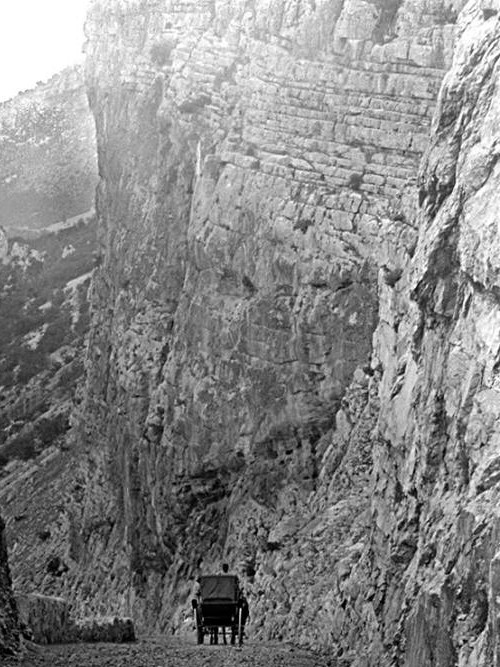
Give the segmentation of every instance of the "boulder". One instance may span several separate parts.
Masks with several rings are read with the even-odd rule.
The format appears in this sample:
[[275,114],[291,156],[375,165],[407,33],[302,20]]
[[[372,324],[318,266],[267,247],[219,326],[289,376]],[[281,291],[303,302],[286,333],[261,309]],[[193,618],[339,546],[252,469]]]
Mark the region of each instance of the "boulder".
[[75,626],[76,636],[78,640],[85,642],[104,642],[121,643],[132,642],[136,640],[133,622],[131,618],[106,617],[104,618],[90,618],[77,621]]
[[17,595],[17,602],[24,633],[27,638],[39,644],[46,644],[67,643],[80,641],[85,642],[108,642],[119,643],[135,641],[135,632],[133,622],[130,618],[108,617],[93,617],[75,621],[71,618],[69,604],[62,598],[35,594]]
[[61,598],[35,594],[20,594],[16,597],[21,623],[24,627],[23,631],[26,637],[39,644],[50,644],[67,642],[74,640],[74,625],[70,617],[68,602]]

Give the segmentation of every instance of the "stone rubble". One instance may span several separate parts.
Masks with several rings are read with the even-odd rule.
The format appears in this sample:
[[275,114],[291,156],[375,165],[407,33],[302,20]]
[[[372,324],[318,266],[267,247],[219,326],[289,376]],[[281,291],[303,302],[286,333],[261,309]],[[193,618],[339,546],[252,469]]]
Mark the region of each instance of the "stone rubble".
[[68,602],[62,598],[37,594],[17,594],[16,599],[24,637],[40,645],[49,644],[73,643],[77,642],[122,643],[135,641],[135,632],[132,620],[127,618],[107,617],[79,619],[73,620]]

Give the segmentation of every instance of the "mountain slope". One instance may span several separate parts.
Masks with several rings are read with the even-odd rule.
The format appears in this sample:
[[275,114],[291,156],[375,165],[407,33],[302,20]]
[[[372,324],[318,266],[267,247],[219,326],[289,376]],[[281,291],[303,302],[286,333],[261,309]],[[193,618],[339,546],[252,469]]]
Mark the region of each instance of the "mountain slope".
[[2,156],[0,167],[0,225],[8,230],[30,230],[42,227],[84,214],[92,208],[97,177],[97,167],[94,123],[89,110],[81,68],[74,67],[67,69],[31,90],[27,90],[8,101],[0,104],[0,148]]
[[0,398],[1,413],[0,426],[0,467],[13,458],[31,459],[43,449],[61,439],[69,427],[69,420],[76,388],[84,373],[84,347],[89,325],[89,302],[88,295],[91,274],[95,259],[95,220],[85,222],[83,218],[78,225],[61,231],[40,235],[36,240],[26,241],[19,239],[10,241],[0,269],[0,277],[3,287],[0,297]]

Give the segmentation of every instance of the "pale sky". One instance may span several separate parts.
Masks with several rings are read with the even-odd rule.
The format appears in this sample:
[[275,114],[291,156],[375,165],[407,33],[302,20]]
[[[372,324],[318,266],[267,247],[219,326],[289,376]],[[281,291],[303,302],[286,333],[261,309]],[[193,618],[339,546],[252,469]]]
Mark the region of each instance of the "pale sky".
[[34,87],[39,80],[45,81],[65,67],[76,63],[82,60],[82,46],[84,41],[83,26],[85,16],[90,0],[0,0],[0,101],[7,99],[28,88]]

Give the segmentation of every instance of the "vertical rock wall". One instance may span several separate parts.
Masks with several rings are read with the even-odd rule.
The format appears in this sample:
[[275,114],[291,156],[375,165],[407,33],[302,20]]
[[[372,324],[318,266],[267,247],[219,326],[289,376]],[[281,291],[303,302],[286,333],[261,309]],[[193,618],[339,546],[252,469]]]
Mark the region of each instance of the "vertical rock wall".
[[9,567],[7,557],[7,550],[5,541],[3,520],[0,517],[0,657],[3,656],[13,655],[19,647],[19,638],[18,613],[13,594]]
[[372,556],[387,591],[382,616],[387,619],[392,605],[402,607],[394,654],[405,655],[405,666],[434,665],[499,665],[497,592],[498,534],[498,478],[497,474],[498,402],[498,193],[499,189],[498,148],[500,28],[497,3],[468,3],[459,23],[460,36],[453,65],[445,79],[433,124],[431,145],[422,165],[420,181],[419,241],[411,267],[393,289],[385,288],[386,320],[377,333],[377,354],[384,369],[380,389],[379,444],[375,451],[374,535]]
[[[97,201],[102,223],[103,262],[94,284],[95,319],[90,344],[87,391],[79,441],[91,451],[79,474],[88,491],[84,513],[77,521],[72,555],[82,563],[99,561],[98,568],[80,575],[100,599],[165,621],[197,563],[206,569],[224,555],[252,580],[268,551],[279,551],[283,541],[309,519],[310,499],[343,460],[352,426],[370,392],[372,338],[378,311],[377,277],[380,269],[389,285],[397,279],[414,246],[416,234],[412,218],[416,169],[424,149],[440,82],[453,50],[456,14],[462,3],[366,2],[361,1],[283,2],[95,2],[88,23],[87,82],[97,126],[101,182]],[[339,484],[336,502],[353,503],[362,516],[369,502],[366,492],[370,457],[368,415],[364,429],[365,446],[349,460],[355,480]],[[326,628],[319,633],[325,642],[332,640]]]

